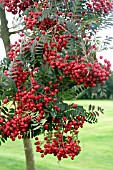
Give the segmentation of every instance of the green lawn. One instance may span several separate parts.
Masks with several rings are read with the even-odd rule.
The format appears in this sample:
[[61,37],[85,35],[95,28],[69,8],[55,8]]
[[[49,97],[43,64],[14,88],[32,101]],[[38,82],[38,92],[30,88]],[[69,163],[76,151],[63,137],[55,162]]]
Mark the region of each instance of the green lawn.
[[[77,100],[76,103],[83,105],[86,107],[90,104],[98,105],[103,107],[105,110],[105,114],[100,116],[99,119],[98,123],[96,124],[91,125],[86,123],[86,124],[83,129],[81,129],[79,134],[79,138],[81,141],[82,152],[78,155],[74,161],[72,161],[69,159],[64,160],[60,162],[60,165],[57,161],[57,159],[50,155],[45,157],[44,159],[40,158],[39,154],[35,153],[37,170],[113,170],[113,101],[111,100],[86,100]],[[18,140],[14,142],[13,143],[10,139],[6,144],[2,144],[0,148],[0,170],[25,170],[25,161],[22,140]],[[34,145],[34,149],[35,151],[35,147]]]

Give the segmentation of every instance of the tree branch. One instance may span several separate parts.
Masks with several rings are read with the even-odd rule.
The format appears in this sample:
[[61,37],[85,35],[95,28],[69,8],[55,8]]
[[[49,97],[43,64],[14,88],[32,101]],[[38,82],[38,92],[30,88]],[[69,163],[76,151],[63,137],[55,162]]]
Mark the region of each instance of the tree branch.
[[7,53],[10,49],[10,40],[9,35],[10,37],[8,26],[7,27],[8,22],[6,18],[5,12],[1,7],[0,9],[0,17],[1,25],[0,26],[1,30],[0,35],[3,41],[5,48],[5,49]]

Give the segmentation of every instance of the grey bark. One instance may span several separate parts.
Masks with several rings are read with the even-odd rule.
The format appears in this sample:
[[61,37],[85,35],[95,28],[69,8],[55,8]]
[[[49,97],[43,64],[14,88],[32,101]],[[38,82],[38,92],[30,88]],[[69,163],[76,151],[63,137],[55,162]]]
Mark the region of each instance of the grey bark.
[[1,7],[0,9],[0,19],[1,23],[0,30],[0,34],[3,41],[6,53],[10,50],[10,38],[8,26],[7,23],[8,25],[8,21],[7,21],[5,12]]
[[36,170],[35,161],[34,155],[33,152],[32,144],[30,139],[23,139],[25,153],[26,159],[26,170]]

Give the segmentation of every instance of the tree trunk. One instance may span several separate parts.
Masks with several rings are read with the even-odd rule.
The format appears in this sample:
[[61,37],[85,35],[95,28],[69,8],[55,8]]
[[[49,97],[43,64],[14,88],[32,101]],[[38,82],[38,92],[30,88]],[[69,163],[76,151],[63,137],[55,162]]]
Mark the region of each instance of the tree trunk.
[[30,139],[23,139],[25,153],[26,159],[26,170],[36,170],[35,161],[34,155],[33,152],[32,144]]
[[[10,36],[9,29],[7,23],[8,25],[8,22],[6,18],[6,15],[4,10],[0,8],[0,19],[1,23],[0,28],[0,37],[2,38],[4,45],[6,53],[10,50]],[[25,151],[26,163],[26,170],[36,170],[35,163],[35,161],[32,147],[32,143],[30,139],[23,139],[24,147]]]
[[5,9],[4,11],[1,7],[0,9],[0,19],[1,23],[0,28],[0,34],[3,41],[6,53],[10,50],[10,38],[8,26],[7,27],[8,22],[6,18]]

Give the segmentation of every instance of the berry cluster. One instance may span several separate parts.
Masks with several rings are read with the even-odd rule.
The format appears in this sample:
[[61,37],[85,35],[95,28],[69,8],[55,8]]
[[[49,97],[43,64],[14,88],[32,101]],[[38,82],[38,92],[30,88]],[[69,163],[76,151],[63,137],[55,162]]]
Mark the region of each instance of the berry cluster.
[[[53,122],[55,122],[55,132],[49,132],[48,131],[47,136],[44,137],[44,141],[45,141],[42,146],[42,144],[38,138],[39,137],[34,138],[38,141],[35,142],[36,148],[36,152],[40,152],[42,159],[45,155],[49,154],[53,154],[55,156],[57,156],[58,160],[61,160],[63,158],[68,158],[68,156],[70,156],[72,160],[73,160],[76,155],[78,155],[81,150],[80,146],[79,145],[80,141],[77,138],[78,131],[79,127],[83,127],[85,117],[83,116],[77,116],[75,120],[69,121],[67,123],[67,119],[64,115],[63,120],[63,122],[61,123],[62,120],[53,118]],[[44,129],[49,131],[49,124],[45,123],[44,128]],[[59,132],[59,130],[61,127],[62,125],[63,127],[63,131],[61,132]],[[66,134],[69,132],[71,132],[71,134],[69,135]],[[75,104],[72,106],[75,107]]]
[[[42,149],[40,145],[41,145],[41,144],[37,137],[34,139],[38,140],[35,142],[36,148],[36,152],[40,152],[41,154],[42,159],[44,156],[48,154],[52,154],[58,158],[58,160],[62,160],[60,159],[65,158],[71,157],[72,160],[74,160],[74,157],[79,154],[80,150],[81,152],[81,147],[78,145],[80,141],[78,140],[73,140],[72,136],[63,136],[63,133],[59,132],[55,132],[57,133],[54,133],[54,137],[51,140],[46,137],[43,139],[45,140],[44,149]],[[62,139],[65,138],[65,140]]]
[[11,0],[13,1],[9,0],[0,0],[0,2],[2,2],[6,8],[8,12],[12,12],[13,14],[17,14],[19,12],[26,10],[26,8],[27,8],[34,2],[31,0],[26,0],[28,1],[21,0],[23,1],[17,0]]
[[110,1],[106,0],[94,1],[96,0],[91,0],[91,2],[86,2],[87,7],[91,9],[93,12],[101,12],[108,13],[110,9],[111,11],[112,8],[112,3]]
[[28,71],[24,71],[22,68],[22,64],[23,65],[21,61],[20,60],[16,60],[13,65],[11,69],[9,70],[8,74],[11,76],[15,83],[17,87],[17,88],[21,88],[19,87],[23,85],[22,84],[26,81],[29,74],[29,72]]
[[69,35],[57,35],[53,36],[55,37],[54,41],[50,42],[52,43],[45,42],[44,45],[44,57],[45,61],[49,63],[53,69],[57,67],[59,69],[63,68],[67,65],[66,61],[69,57],[68,55],[62,56],[63,55],[59,53],[61,53],[63,49],[66,49],[66,46],[68,42],[68,39]]
[[72,80],[75,81],[75,82],[77,85],[84,84],[85,87],[95,87],[97,83],[102,83],[103,86],[105,82],[108,79],[109,75],[109,73],[111,65],[109,61],[105,60],[105,64],[102,66],[99,62],[95,61],[94,63],[90,62],[86,63],[84,62],[78,63],[77,61],[73,61],[69,63],[69,67],[68,65],[64,70],[64,74],[67,75],[69,75]]
[[58,88],[55,88],[56,85],[54,84],[50,90],[50,87],[46,86],[44,88],[44,92],[43,94],[37,91],[40,91],[41,86],[34,80],[31,81],[32,85],[33,85],[31,90],[25,90],[25,89],[21,91],[22,90],[18,90],[16,94],[16,97],[15,98],[18,103],[18,108],[17,106],[16,114],[21,114],[25,112],[26,111],[30,111],[28,112],[32,111],[33,113],[37,111],[39,111],[39,115],[38,115],[37,119],[39,122],[42,117],[43,119],[43,114],[45,113],[44,110],[44,108],[50,105],[53,105],[56,110],[58,110],[58,108],[54,106],[56,101],[57,101],[57,98],[54,96],[59,92]]
[[17,41],[13,44],[14,45],[10,44],[11,49],[10,50],[7,54],[9,58],[11,61],[18,55],[20,51],[20,47],[21,39],[19,39],[17,43]]
[[[84,123],[85,117],[83,116],[77,116],[76,119],[75,119],[72,121],[65,122],[63,125],[64,125],[64,132],[66,133],[70,131],[72,131],[76,134],[78,129],[81,127],[82,128]],[[68,118],[64,117],[63,116],[63,120],[66,120]]]
[[21,136],[23,136],[26,131],[27,133],[27,129],[31,122],[31,117],[29,116],[22,117],[21,115],[15,115],[10,121],[10,117],[9,120],[7,120],[8,118],[9,117],[5,118],[0,118],[0,131],[2,132],[2,136],[9,137],[14,141],[17,136],[19,139],[23,137]]
[[45,30],[55,25],[56,25],[56,21],[47,17],[46,19],[45,17],[43,21],[38,20],[40,19],[38,18],[42,16],[42,11],[38,12],[32,11],[30,12],[29,13],[28,17],[26,17],[28,16],[24,17],[25,24],[27,28],[33,30],[33,28],[34,26],[40,29],[41,30]]

